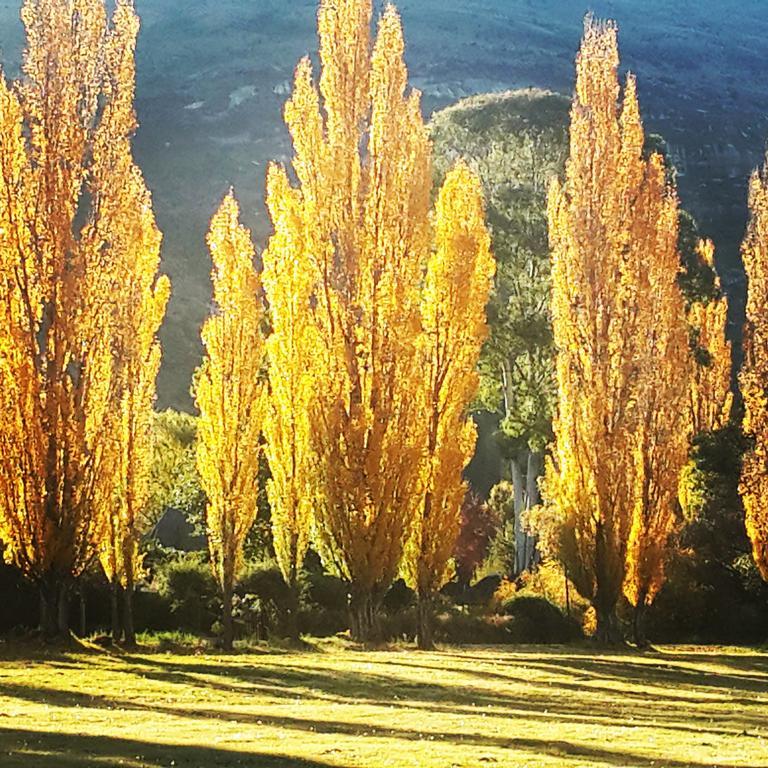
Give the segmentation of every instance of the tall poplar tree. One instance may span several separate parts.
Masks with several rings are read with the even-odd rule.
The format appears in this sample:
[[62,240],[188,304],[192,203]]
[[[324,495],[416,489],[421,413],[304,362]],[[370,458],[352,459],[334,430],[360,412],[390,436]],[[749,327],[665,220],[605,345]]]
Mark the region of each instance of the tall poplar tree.
[[752,544],[754,559],[764,579],[768,580],[768,405],[766,394],[768,387],[768,165],[761,171],[756,171],[751,178],[749,200],[751,217],[742,252],[748,283],[746,318],[744,330],[744,364],[739,377],[745,406],[744,431],[754,443],[744,458],[740,488],[745,510],[747,532]]
[[476,429],[468,411],[479,385],[478,362],[482,345],[487,335],[486,310],[495,265],[490,249],[490,237],[486,227],[482,188],[479,178],[463,162],[448,173],[436,204],[435,249],[428,261],[421,312],[420,368],[422,379],[419,395],[426,451],[423,472],[423,495],[420,499],[404,561],[404,569],[418,596],[418,644],[421,649],[432,649],[432,598],[449,576],[448,567],[461,526],[461,507],[468,489],[462,475],[473,454],[476,441]]
[[239,223],[239,208],[231,191],[211,221],[208,242],[213,262],[214,313],[205,323],[202,334],[206,355],[195,383],[195,399],[200,412],[197,436],[197,463],[202,487],[207,495],[206,524],[212,568],[222,595],[223,642],[225,649],[231,650],[234,638],[232,611],[234,586],[242,558],[244,541],[258,513],[258,474],[266,390],[262,372],[265,351],[262,325],[264,310],[260,281],[254,266],[254,250],[249,231]]
[[[644,599],[653,591],[651,575],[657,573],[657,552],[666,546],[687,435],[685,408],[672,409],[687,395],[689,366],[683,300],[677,282],[679,270],[677,196],[667,183],[663,159],[657,153],[646,158],[634,77],[629,76],[622,95],[618,77],[619,58],[616,26],[588,18],[577,64],[577,81],[571,120],[570,151],[564,183],[554,182],[550,195],[549,219],[552,254],[552,306],[559,402],[555,425],[555,445],[546,478],[546,497],[558,517],[558,549],[577,590],[596,607],[599,640],[619,640],[615,609],[625,583],[631,596]],[[658,366],[666,368],[653,389]],[[632,577],[627,581],[628,563],[632,565]]]
[[[430,244],[429,206],[431,181],[429,144],[417,92],[408,92],[401,22],[391,5],[381,19],[375,43],[371,46],[371,0],[322,0],[319,13],[320,61],[323,70],[317,88],[308,58],[299,65],[285,116],[295,147],[293,166],[299,183],[295,241],[303,246],[295,255],[317,275],[312,307],[318,338],[311,360],[318,385],[311,410],[312,448],[318,465],[315,473],[317,542],[325,561],[350,582],[353,635],[363,641],[373,637],[378,604],[397,573],[418,497],[421,450],[417,430],[418,353],[420,282]],[[274,221],[280,216],[286,184],[271,184],[267,202]]]
[[0,81],[0,420],[0,529],[6,558],[41,586],[43,626],[47,632],[66,631],[68,624],[67,597],[71,584],[97,555],[108,526],[106,478],[113,468],[113,417],[126,396],[142,386],[117,353],[131,311],[143,323],[144,305],[121,310],[133,280],[145,269],[142,279],[162,296],[168,287],[155,285],[157,264],[151,243],[136,242],[138,230],[156,233],[149,197],[131,156],[130,141],[136,126],[133,110],[135,40],[139,25],[130,0],[119,0],[110,19],[102,0],[27,0],[21,12],[27,38],[22,79],[13,85]]
[[272,537],[276,558],[291,595],[289,634],[296,640],[298,636],[298,575],[308,548],[314,496],[312,473],[315,467],[311,438],[311,406],[321,384],[313,376],[312,357],[318,348],[319,338],[310,312],[314,280],[313,268],[303,258],[306,254],[301,215],[301,198],[299,192],[291,188],[284,170],[272,165],[267,179],[268,197],[271,201],[274,232],[264,253],[262,278],[269,306],[271,332],[266,342],[269,367],[269,395],[264,426],[265,448],[270,470],[267,491],[271,513]]

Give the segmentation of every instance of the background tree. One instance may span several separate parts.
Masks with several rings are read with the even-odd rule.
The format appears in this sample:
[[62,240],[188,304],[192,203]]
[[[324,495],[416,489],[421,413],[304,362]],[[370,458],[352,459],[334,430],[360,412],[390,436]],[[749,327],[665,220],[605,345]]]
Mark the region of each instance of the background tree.
[[458,157],[462,157],[482,180],[497,267],[488,311],[490,332],[481,357],[480,404],[501,419],[497,436],[504,461],[503,474],[514,487],[513,550],[517,554],[509,575],[515,575],[531,565],[535,550],[534,540],[528,536],[522,522],[525,511],[540,502],[538,481],[542,472],[544,450],[552,436],[552,415],[555,401],[554,358],[550,306],[550,264],[547,231],[547,189],[552,178],[562,173],[568,150],[568,98],[547,91],[525,90],[471,97],[436,114],[429,125],[434,147],[436,177],[440,182]]
[[756,171],[751,178],[749,200],[751,217],[742,252],[748,283],[746,318],[744,329],[744,363],[740,376],[741,391],[744,399],[745,413],[743,427],[746,434],[752,441],[752,446],[744,456],[740,489],[746,514],[746,527],[752,546],[754,559],[764,579],[768,580],[768,481],[768,404],[765,396],[768,386],[768,166],[761,171]]
[[232,601],[235,581],[241,562],[244,542],[258,512],[260,439],[265,410],[265,385],[263,381],[264,342],[262,325],[264,310],[260,283],[253,262],[255,254],[249,231],[239,224],[239,208],[231,191],[211,221],[208,243],[214,265],[213,276],[215,312],[205,323],[202,334],[206,355],[195,384],[195,399],[200,412],[198,424],[197,461],[202,486],[208,498],[206,514],[208,540],[212,566],[223,600],[223,641],[225,649],[231,650],[233,643]]
[[420,409],[425,428],[426,452],[423,474],[423,496],[416,513],[404,560],[404,569],[418,596],[418,646],[423,649],[432,649],[432,603],[434,595],[446,581],[448,566],[461,525],[461,506],[468,489],[462,473],[473,455],[476,439],[476,427],[469,414],[469,407],[476,394],[479,382],[477,364],[487,331],[485,310],[494,269],[480,180],[462,162],[447,175],[436,204],[435,249],[428,262],[421,311],[422,332],[419,367],[423,380],[420,395]]
[[496,537],[501,517],[491,502],[484,502],[482,498],[470,491],[466,496],[461,507],[461,523],[454,551],[454,557],[457,583],[462,590],[466,589],[489,553],[490,548]]
[[[564,186],[555,181],[550,192],[549,217],[552,258],[552,305],[559,403],[555,426],[554,454],[547,470],[546,498],[555,509],[558,554],[579,592],[595,606],[598,622],[597,635],[602,642],[619,640],[615,609],[625,581],[629,535],[647,540],[652,528],[647,522],[659,507],[642,494],[652,481],[668,492],[667,458],[654,468],[647,463],[658,443],[666,449],[667,430],[662,434],[651,424],[652,406],[648,396],[649,357],[646,340],[654,338],[651,324],[656,292],[665,296],[672,314],[679,264],[677,198],[667,183],[664,162],[657,153],[646,159],[634,78],[629,77],[619,105],[617,29],[614,24],[597,22],[589,17],[577,63],[576,93],[571,117],[570,150]],[[646,273],[649,258],[654,261],[654,284]],[[669,342],[677,351],[677,332],[669,328]],[[679,385],[687,388],[685,375]]]
[[[130,139],[136,127],[133,111],[134,51],[138,22],[130,0],[120,0],[109,20],[102,0],[83,0],[77,3],[28,0],[21,11],[27,37],[22,80],[13,86],[0,82],[0,267],[0,404],[3,427],[0,452],[0,530],[5,546],[5,557],[41,586],[43,627],[49,632],[66,631],[68,624],[67,596],[72,583],[94,559],[105,531],[104,474],[111,471],[111,418],[121,407],[122,395],[140,384],[124,372],[115,351],[124,332],[125,314],[118,309],[135,271],[134,259],[142,246],[132,240],[136,223],[155,233],[149,200],[130,153]],[[140,317],[143,308],[131,308]]]
[[[294,91],[284,114],[296,149],[293,165],[300,187],[300,233],[295,236],[312,260],[316,279],[313,306],[319,342],[312,352],[318,386],[311,421],[318,468],[316,475],[318,544],[325,561],[350,582],[353,637],[366,640],[374,636],[376,611],[385,592],[397,574],[418,494],[420,455],[417,430],[417,392],[421,373],[416,362],[419,327],[419,287],[429,245],[430,150],[417,92],[407,93],[407,74],[403,59],[404,44],[400,20],[392,6],[384,12],[372,51],[370,38],[371,0],[322,1],[319,13],[320,59],[322,70],[318,91],[312,79],[312,64],[306,59],[297,68]],[[274,220],[283,204],[280,185],[273,185],[267,203]]]
[[302,227],[300,194],[291,188],[284,170],[273,166],[268,173],[268,196],[272,203],[274,233],[264,254],[262,279],[270,309],[271,333],[266,343],[269,366],[269,395],[264,429],[266,454],[270,470],[267,493],[271,510],[272,538],[276,558],[291,595],[288,630],[292,637],[298,638],[298,577],[309,543],[314,495],[312,472],[317,461],[313,460],[311,437],[311,403],[322,383],[315,381],[310,357],[317,348],[318,336],[311,318],[311,299],[314,285],[312,266],[307,263]]

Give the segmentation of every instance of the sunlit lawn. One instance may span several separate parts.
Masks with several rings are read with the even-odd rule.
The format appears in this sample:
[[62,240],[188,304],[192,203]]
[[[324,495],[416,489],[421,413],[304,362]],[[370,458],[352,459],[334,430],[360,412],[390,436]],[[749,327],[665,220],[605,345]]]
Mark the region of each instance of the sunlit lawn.
[[768,766],[768,653],[718,649],[666,648],[655,654],[596,655],[587,649],[489,648],[467,647],[423,655],[411,650],[363,652],[327,645],[310,652],[244,652],[232,656],[141,652],[122,656],[99,652],[46,655],[16,646],[0,651],[0,767],[59,768],[66,766],[284,766],[436,767],[465,766],[610,766],[703,767]]

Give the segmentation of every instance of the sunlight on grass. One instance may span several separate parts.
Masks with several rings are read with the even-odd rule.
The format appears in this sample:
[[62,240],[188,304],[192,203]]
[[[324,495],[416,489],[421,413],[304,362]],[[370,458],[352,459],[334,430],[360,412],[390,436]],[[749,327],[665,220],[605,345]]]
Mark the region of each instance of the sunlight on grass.
[[768,766],[768,655],[754,652],[669,648],[656,654],[595,656],[572,649],[541,650],[459,649],[430,654],[341,650],[330,645],[311,653],[246,652],[232,656],[169,653],[38,655],[27,661],[6,651],[0,674],[0,763],[8,768],[82,766],[366,766],[579,766],[753,767]]

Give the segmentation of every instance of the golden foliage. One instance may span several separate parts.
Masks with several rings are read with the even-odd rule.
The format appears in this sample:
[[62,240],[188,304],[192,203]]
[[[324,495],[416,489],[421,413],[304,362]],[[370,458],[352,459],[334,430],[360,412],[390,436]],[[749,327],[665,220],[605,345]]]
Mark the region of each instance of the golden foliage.
[[745,509],[747,531],[752,543],[754,559],[763,577],[768,581],[768,395],[768,237],[768,168],[755,172],[751,179],[749,200],[751,217],[742,252],[748,283],[746,322],[744,329],[744,364],[739,378],[745,406],[744,431],[754,442],[752,449],[745,455],[740,489]]
[[313,271],[306,258],[300,194],[291,188],[284,170],[273,165],[268,172],[267,194],[272,203],[274,233],[264,254],[262,279],[270,308],[271,332],[266,344],[269,367],[269,395],[264,426],[265,450],[270,469],[270,477],[267,486],[275,554],[286,583],[294,587],[309,544],[314,492],[312,485],[313,460],[311,434],[310,410],[317,393],[312,358],[318,348],[319,338],[311,317],[311,303],[314,286]]
[[384,12],[372,50],[370,46],[371,0],[323,1],[319,12],[321,75],[319,92],[313,81],[311,63],[306,59],[297,68],[293,95],[284,113],[294,144],[293,166],[301,188],[292,192],[273,170],[267,203],[276,227],[295,193],[295,214],[285,235],[300,249],[295,256],[314,276],[312,316],[318,338],[311,356],[312,375],[317,383],[310,416],[315,472],[317,539],[325,559],[352,582],[355,600],[362,605],[380,597],[396,575],[418,495],[420,456],[417,425],[419,372],[418,356],[420,282],[429,247],[430,148],[416,92],[406,93],[407,74],[403,60],[404,44],[399,16],[391,6]]
[[616,26],[588,19],[577,63],[577,78],[565,185],[554,181],[548,203],[553,272],[552,312],[556,345],[559,407],[555,422],[555,448],[546,473],[545,496],[555,511],[557,547],[577,588],[605,618],[611,616],[623,586],[632,600],[655,591],[663,551],[674,522],[678,476],[686,457],[688,431],[685,401],[690,361],[683,299],[678,287],[679,255],[677,250],[678,204],[674,190],[667,185],[664,162],[658,154],[646,159],[635,78],[628,76],[622,99],[617,70],[619,61]]
[[130,0],[120,0],[109,20],[102,0],[27,0],[21,12],[27,35],[22,81],[12,86],[0,81],[0,372],[0,456],[0,529],[7,559],[32,578],[48,582],[77,576],[100,550],[115,514],[122,517],[126,503],[135,509],[144,494],[141,461],[128,456],[126,431],[140,432],[141,412],[152,398],[154,373],[123,362],[120,353],[159,357],[154,335],[164,311],[169,284],[156,281],[158,237],[148,193],[131,155],[130,140],[137,124],[133,110],[135,41],[139,23]]
[[239,208],[231,191],[212,219],[207,240],[213,262],[213,293],[215,311],[202,328],[202,338],[206,354],[195,384],[195,399],[200,412],[197,436],[197,463],[202,487],[207,496],[206,523],[213,571],[226,600],[230,600],[235,579],[242,560],[243,543],[257,515],[259,457],[261,452],[260,439],[264,419],[266,388],[262,373],[265,349],[262,327],[264,309],[260,283],[253,262],[255,254],[249,231],[239,223]]
[[[689,310],[689,323],[695,335],[696,344],[704,359],[694,366],[694,374],[691,381],[690,404],[694,434],[716,431],[725,427],[730,418],[733,405],[733,395],[731,389],[732,361],[732,346],[726,335],[728,318],[728,299],[722,292],[720,280],[717,276],[715,286],[718,297],[708,302],[695,302]],[[709,267],[714,268],[714,244],[707,239],[699,243],[698,251],[701,258]]]
[[476,440],[476,428],[467,411],[479,385],[477,366],[482,344],[487,334],[485,309],[495,268],[486,227],[482,189],[479,178],[460,162],[447,176],[436,203],[436,247],[428,262],[422,302],[419,368],[422,379],[419,395],[426,450],[423,472],[423,498],[416,513],[404,561],[405,573],[420,595],[430,596],[444,584],[461,524],[461,505],[468,489],[462,475],[473,454]]

